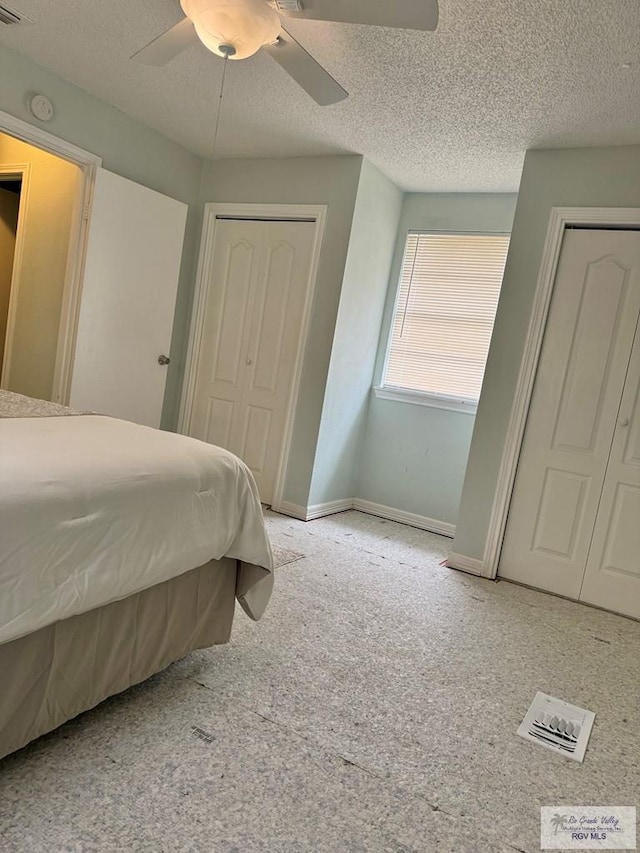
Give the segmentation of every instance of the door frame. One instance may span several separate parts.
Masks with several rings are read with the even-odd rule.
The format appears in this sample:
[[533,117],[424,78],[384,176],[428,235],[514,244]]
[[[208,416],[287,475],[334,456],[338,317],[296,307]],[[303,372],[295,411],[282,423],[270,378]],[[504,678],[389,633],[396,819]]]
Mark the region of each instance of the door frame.
[[14,178],[21,181],[14,253],[10,286],[7,316],[6,331],[0,376],[0,388],[3,388],[9,375],[12,357],[16,317],[21,277],[22,261],[24,250],[25,227],[24,206],[29,194],[30,172],[30,163],[16,163],[14,164],[0,164],[0,179]]
[[[0,131],[31,145],[68,161],[79,167],[82,177],[79,183],[70,232],[65,279],[63,287],[62,304],[52,390],[53,401],[65,404],[68,400],[71,384],[76,335],[81,297],[90,212],[96,171],[102,164],[102,158],[23,120],[19,119],[11,114],[0,110]],[[12,281],[13,317],[17,309],[17,302]]]
[[219,219],[237,218],[241,219],[280,220],[284,219],[314,222],[315,229],[301,324],[292,383],[286,410],[285,429],[278,461],[271,505],[277,512],[282,506],[286,471],[291,445],[296,404],[299,392],[305,348],[307,340],[327,211],[327,205],[257,204],[212,203],[204,205],[204,217],[196,277],[178,426],[178,432],[188,435],[193,411],[196,374],[204,328],[205,314],[210,287],[210,272],[212,265],[216,224]]
[[531,400],[565,229],[570,226],[640,228],[640,208],[552,207],[550,215],[529,324],[500,465],[483,558],[476,560],[451,554],[451,564],[494,580],[497,575],[509,508]]

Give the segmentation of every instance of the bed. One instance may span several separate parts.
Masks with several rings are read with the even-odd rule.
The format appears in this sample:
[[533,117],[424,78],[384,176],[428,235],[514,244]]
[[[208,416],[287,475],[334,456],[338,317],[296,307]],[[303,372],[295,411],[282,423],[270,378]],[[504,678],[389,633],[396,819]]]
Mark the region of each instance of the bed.
[[236,600],[254,621],[262,617],[271,595],[273,562],[255,482],[245,465],[229,452],[190,438],[99,415],[78,413],[64,407],[0,391],[0,758],[114,694],[145,679],[195,649],[223,643],[229,639]]

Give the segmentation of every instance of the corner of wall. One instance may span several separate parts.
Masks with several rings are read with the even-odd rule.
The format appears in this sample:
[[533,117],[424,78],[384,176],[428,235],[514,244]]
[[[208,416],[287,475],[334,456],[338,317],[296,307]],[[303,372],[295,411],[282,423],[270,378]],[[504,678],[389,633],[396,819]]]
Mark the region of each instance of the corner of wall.
[[332,347],[308,502],[312,506],[350,500],[354,495],[361,448],[382,318],[403,198],[403,193],[375,166],[363,158],[361,165]]

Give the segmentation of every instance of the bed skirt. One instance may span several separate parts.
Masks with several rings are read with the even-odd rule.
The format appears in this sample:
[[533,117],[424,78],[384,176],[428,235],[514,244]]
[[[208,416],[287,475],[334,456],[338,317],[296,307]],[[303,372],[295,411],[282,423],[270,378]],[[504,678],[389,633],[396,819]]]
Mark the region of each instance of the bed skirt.
[[193,650],[227,642],[231,634],[236,588],[237,560],[223,557],[127,598],[47,626],[31,634],[0,645],[0,759],[107,698],[151,676]]

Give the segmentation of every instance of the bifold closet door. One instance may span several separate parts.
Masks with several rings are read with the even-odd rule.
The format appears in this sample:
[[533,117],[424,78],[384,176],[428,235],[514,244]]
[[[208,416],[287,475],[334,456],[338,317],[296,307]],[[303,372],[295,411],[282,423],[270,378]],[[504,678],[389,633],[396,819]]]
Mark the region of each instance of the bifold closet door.
[[301,346],[301,327],[310,271],[316,223],[296,221],[221,220],[216,223],[203,332],[199,353],[189,433],[193,436],[230,450],[240,457],[252,470],[263,502],[271,502],[281,454],[294,371]]
[[632,353],[617,421],[615,434],[586,569],[580,599],[640,619],[640,323]]
[[[619,427],[619,411],[640,309],[640,232],[607,230],[568,230],[565,234],[508,517],[499,570],[501,576],[573,598],[579,598],[599,512],[614,437]],[[619,496],[616,507],[617,533],[630,543],[640,525],[640,513],[633,520],[633,511],[639,507],[638,499],[614,489]],[[626,567],[632,556],[627,544],[620,544],[620,560]]]

